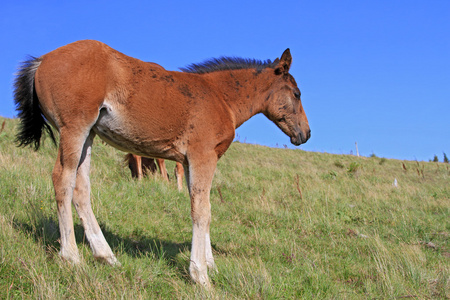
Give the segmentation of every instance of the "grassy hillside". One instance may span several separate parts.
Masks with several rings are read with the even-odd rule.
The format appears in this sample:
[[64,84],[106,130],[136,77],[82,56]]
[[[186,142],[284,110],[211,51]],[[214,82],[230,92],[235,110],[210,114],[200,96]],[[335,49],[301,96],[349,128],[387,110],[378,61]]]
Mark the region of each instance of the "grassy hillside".
[[[195,299],[201,298],[224,299],[392,299],[396,298],[445,299],[450,298],[450,217],[450,169],[449,164],[392,160],[308,152],[234,143],[220,161],[216,172],[211,196],[212,210],[211,234],[214,253],[219,272],[211,275],[214,290],[207,292],[190,282],[188,272],[191,235],[190,209],[187,191],[178,193],[174,179],[168,185],[157,176],[138,182],[133,180],[123,162],[123,154],[95,139],[91,175],[93,208],[106,237],[123,266],[115,268],[94,261],[77,216],[75,229],[78,243],[84,262],[79,266],[72,266],[59,259],[59,233],[51,177],[56,150],[48,138],[39,152],[15,147],[13,142],[17,120],[0,118],[0,125],[5,120],[5,127],[0,136],[0,298],[85,299],[168,299],[172,298]],[[171,175],[174,164],[170,163],[169,167]]]

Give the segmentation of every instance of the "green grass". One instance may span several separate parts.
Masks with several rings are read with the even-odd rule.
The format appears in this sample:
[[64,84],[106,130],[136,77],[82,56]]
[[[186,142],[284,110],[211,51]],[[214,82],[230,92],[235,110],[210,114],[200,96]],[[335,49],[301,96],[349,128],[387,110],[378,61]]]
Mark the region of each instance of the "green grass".
[[[73,266],[59,259],[59,232],[51,176],[56,150],[47,137],[39,152],[15,147],[14,137],[17,120],[0,118],[0,124],[6,119],[6,126],[0,137],[0,299],[28,298],[51,299],[209,299],[393,299],[404,298],[427,299],[448,299],[450,295],[450,221],[450,169],[448,164],[335,155],[234,143],[219,162],[211,193],[212,213],[211,238],[219,273],[211,274],[213,289],[208,292],[191,282],[188,273],[191,235],[190,204],[186,190],[178,193],[173,174],[168,185],[156,175],[139,182],[133,180],[123,162],[123,154],[95,139],[91,175],[93,209],[108,241],[123,267],[112,267],[94,261],[77,216],[75,227],[77,241],[83,260],[81,265]],[[168,168],[171,174],[175,164],[169,163]],[[396,178],[399,186],[392,185]]]

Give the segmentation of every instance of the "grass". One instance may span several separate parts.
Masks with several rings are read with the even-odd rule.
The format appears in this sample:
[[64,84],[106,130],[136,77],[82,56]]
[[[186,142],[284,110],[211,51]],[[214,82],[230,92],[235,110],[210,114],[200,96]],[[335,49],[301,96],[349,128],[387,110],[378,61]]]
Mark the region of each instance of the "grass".
[[[213,289],[208,292],[191,282],[188,274],[191,234],[190,208],[187,192],[178,192],[174,179],[168,185],[156,175],[139,182],[133,180],[123,162],[123,154],[95,139],[91,175],[93,209],[108,241],[123,266],[115,268],[94,261],[77,216],[75,227],[78,244],[83,260],[81,265],[73,266],[59,259],[59,232],[50,173],[54,163],[56,149],[47,138],[39,152],[15,147],[14,136],[17,120],[0,118],[6,125],[0,137],[0,299],[28,298],[51,299],[172,299],[389,299],[404,298],[427,299],[450,299],[450,249],[449,245],[450,171],[448,164],[335,155],[234,143],[220,161],[216,172],[211,194],[212,212],[211,238],[219,273],[211,274]],[[173,170],[174,164],[168,163],[169,170]]]

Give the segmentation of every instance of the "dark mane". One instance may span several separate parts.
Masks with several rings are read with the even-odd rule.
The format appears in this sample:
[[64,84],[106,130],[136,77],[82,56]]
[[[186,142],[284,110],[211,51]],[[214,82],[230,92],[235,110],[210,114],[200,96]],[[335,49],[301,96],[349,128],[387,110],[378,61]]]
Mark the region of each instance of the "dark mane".
[[263,69],[270,68],[274,69],[277,66],[279,59],[274,60],[276,61],[267,60],[263,61],[255,59],[250,59],[235,57],[221,57],[219,58],[213,58],[197,64],[192,64],[180,69],[181,71],[191,73],[196,73],[201,74],[227,70],[250,69],[254,69],[258,72],[262,71]]

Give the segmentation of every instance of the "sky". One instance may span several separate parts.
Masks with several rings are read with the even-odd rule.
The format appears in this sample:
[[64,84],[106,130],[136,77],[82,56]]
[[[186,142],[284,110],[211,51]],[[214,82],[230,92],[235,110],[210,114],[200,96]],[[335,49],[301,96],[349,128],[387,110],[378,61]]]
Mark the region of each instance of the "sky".
[[236,141],[275,147],[285,147],[338,154],[356,154],[355,142],[361,155],[408,160],[428,161],[436,155],[442,162],[444,152],[450,156],[450,0],[388,0],[366,1],[357,0],[285,1],[135,1],[84,1],[27,1],[0,1],[0,116],[12,118],[16,115],[12,94],[12,83],[19,63],[29,55],[39,56],[76,40],[89,39],[99,40],[130,56],[157,63],[169,70],[173,70],[214,57],[235,56],[265,60],[278,58],[286,48],[290,48],[293,60],[290,72],[295,78],[302,93],[302,102],[310,124],[312,137],[306,144],[296,147],[290,144],[288,137],[263,115],[256,115],[237,129]]

